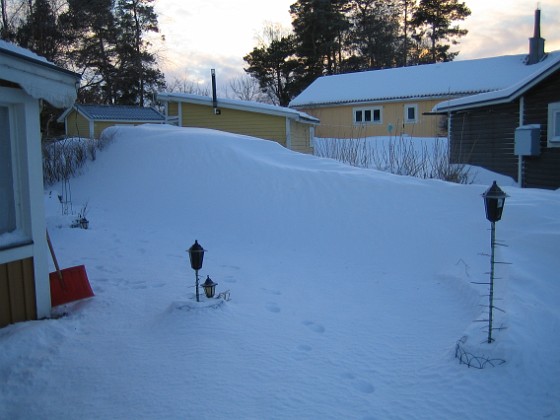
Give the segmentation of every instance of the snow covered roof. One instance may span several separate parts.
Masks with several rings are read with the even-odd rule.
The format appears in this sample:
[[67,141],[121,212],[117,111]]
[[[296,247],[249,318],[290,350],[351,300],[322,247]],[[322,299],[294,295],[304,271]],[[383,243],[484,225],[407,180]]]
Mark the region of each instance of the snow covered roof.
[[[222,108],[253,112],[284,117],[313,124],[318,124],[320,120],[306,113],[285,107],[273,105],[252,101],[247,101],[231,99],[226,99],[218,98],[218,107]],[[158,100],[165,101],[176,101],[197,104],[201,105],[212,106],[213,102],[212,98],[198,95],[174,93],[158,93]]]
[[105,121],[130,121],[160,123],[165,122],[165,117],[154,108],[119,105],[107,105],[85,104],[77,104],[68,109],[59,117],[58,121],[62,122],[71,111],[75,109],[85,117],[90,120]]
[[548,67],[550,61],[559,59],[560,51],[548,54],[549,58],[533,65],[525,65],[526,54],[505,56],[422,65],[326,76],[317,79],[290,103],[290,107],[305,107],[328,106],[340,104],[379,102],[413,99],[432,99],[471,95],[504,89]]
[[0,40],[0,78],[17,84],[28,94],[36,99],[43,99],[56,107],[66,107],[73,104],[77,96],[77,85],[81,77],[79,74],[61,68],[28,50],[5,41]]
[[445,101],[438,104],[433,108],[433,112],[446,112],[461,109],[472,108],[494,104],[510,102],[521,95],[554,72],[560,69],[560,50],[549,54],[539,63],[541,65],[530,75],[505,88],[485,93],[477,94]]

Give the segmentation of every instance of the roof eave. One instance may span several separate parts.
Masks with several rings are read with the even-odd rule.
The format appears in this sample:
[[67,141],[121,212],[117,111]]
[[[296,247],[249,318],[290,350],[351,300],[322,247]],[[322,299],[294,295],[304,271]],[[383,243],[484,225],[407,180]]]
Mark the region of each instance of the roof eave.
[[[511,102],[524,94],[529,90],[556,71],[560,69],[560,60],[551,66],[535,76],[520,83],[518,87],[511,91],[511,93],[485,100],[474,101],[463,104],[452,105],[439,107],[439,104],[434,107],[433,112],[441,112],[445,113],[482,107],[502,104]],[[506,87],[504,91],[509,90]]]
[[[292,119],[295,120],[308,119],[303,117],[299,111],[286,108],[276,110],[268,108],[256,106],[252,106],[252,104],[247,102],[241,103],[234,103],[227,100],[223,100],[218,99],[218,108],[246,111]],[[176,100],[180,102],[190,103],[212,107],[213,103],[212,98],[206,97],[187,96],[164,93],[160,93],[158,96],[158,100],[170,101],[171,100]],[[315,123],[320,123],[318,119]]]
[[371,98],[365,99],[349,100],[326,102],[317,102],[302,104],[290,105],[291,108],[298,109],[321,108],[340,106],[371,104],[382,103],[401,102],[413,100],[437,100],[443,98],[452,98],[488,92],[489,91],[481,91],[475,92],[472,91],[468,92],[450,92],[433,94],[387,97]]

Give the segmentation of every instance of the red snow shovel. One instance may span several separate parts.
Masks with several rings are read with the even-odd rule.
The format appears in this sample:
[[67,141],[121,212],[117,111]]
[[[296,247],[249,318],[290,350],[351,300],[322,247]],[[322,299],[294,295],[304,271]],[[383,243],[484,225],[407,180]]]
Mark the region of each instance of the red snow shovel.
[[47,242],[56,270],[56,271],[49,274],[51,298],[51,306],[56,306],[94,296],[93,290],[90,285],[84,265],[67,268],[60,270],[50,238],[47,230]]

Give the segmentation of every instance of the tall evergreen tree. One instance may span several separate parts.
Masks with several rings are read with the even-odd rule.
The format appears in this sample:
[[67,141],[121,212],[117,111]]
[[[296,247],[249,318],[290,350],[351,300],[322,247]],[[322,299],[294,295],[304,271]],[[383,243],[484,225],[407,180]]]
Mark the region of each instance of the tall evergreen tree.
[[84,102],[103,103],[115,103],[116,97],[113,86],[117,71],[115,66],[116,60],[116,45],[117,37],[113,11],[113,0],[68,0],[68,10],[59,18],[65,29],[66,39],[68,43],[68,55],[72,61],[74,69],[82,74],[82,86],[79,93],[79,99]]
[[353,24],[350,39],[354,60],[362,62],[360,70],[393,67],[397,64],[397,59],[395,52],[398,48],[400,23],[399,18],[399,10],[396,0],[354,0],[351,4],[352,8],[350,16]]
[[64,60],[62,54],[62,35],[59,29],[56,16],[50,4],[49,0],[35,0],[30,6],[29,13],[24,24],[18,28],[16,37],[19,45],[30,50],[47,59],[57,64],[62,64]]
[[[456,38],[464,36],[469,32],[465,29],[461,29],[458,25],[453,25],[453,22],[463,20],[471,14],[470,10],[463,1],[461,4],[458,0],[421,0],[411,22],[415,27],[417,31],[415,37],[420,44],[423,38],[427,39],[429,43],[429,51],[419,57],[422,62],[427,62],[432,63],[444,61],[452,61],[459,52],[449,52],[450,44],[455,46],[458,42]],[[442,43],[446,41],[450,43]]]
[[350,0],[299,0],[290,6],[293,29],[298,42],[297,53],[302,60],[305,67],[305,76],[310,81],[323,74],[335,74],[339,72],[341,63],[345,57],[344,46],[344,40],[350,27],[350,23],[346,14],[349,9]]
[[401,23],[402,31],[400,44],[398,66],[406,66],[410,64],[416,64],[416,60],[409,60],[412,47],[413,39],[409,33],[411,32],[410,23],[417,7],[417,0],[399,0],[402,18]]
[[294,35],[288,35],[276,39],[272,39],[269,44],[254,48],[252,52],[245,56],[244,59],[250,66],[244,70],[250,75],[258,80],[260,88],[271,99],[273,103],[283,106],[287,106],[295,94],[299,93],[297,79],[297,70],[299,67],[299,61],[294,58],[296,50],[295,38]]
[[116,20],[118,32],[118,38],[116,48],[118,59],[117,67],[118,71],[118,77],[115,84],[117,103],[132,104],[143,106],[146,101],[152,98],[160,87],[164,86],[164,76],[158,68],[155,55],[149,51],[150,43],[144,39],[147,32],[159,32],[157,17],[153,5],[154,0],[117,0],[116,9]]

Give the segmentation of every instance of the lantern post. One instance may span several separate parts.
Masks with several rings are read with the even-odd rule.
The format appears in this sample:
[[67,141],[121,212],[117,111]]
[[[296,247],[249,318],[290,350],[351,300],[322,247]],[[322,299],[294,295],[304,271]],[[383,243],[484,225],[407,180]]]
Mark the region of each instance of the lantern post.
[[201,245],[195,239],[195,243],[188,249],[191,266],[192,269],[195,270],[195,281],[196,297],[196,301],[199,302],[199,279],[198,272],[202,267],[203,260],[205,251]]
[[504,191],[500,189],[495,180],[490,188],[482,194],[484,201],[487,220],[491,222],[491,260],[490,279],[489,302],[489,312],[488,343],[492,343],[493,302],[494,284],[495,248],[495,223],[501,219],[506,197],[509,197]]

